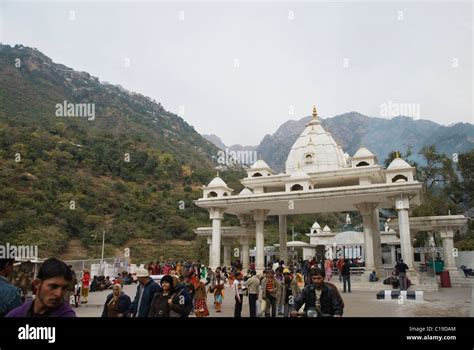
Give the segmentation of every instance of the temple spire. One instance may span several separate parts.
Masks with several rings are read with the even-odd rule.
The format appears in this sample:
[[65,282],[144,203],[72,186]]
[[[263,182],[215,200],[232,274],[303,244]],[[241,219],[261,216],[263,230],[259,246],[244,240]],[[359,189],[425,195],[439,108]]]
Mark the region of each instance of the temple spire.
[[313,105],[312,116],[314,116],[312,117],[316,119],[318,115],[317,114],[317,110],[315,105]]
[[316,106],[314,104],[312,111],[312,118],[310,122],[309,122],[307,126],[309,125],[313,125],[320,124],[320,123],[317,112]]

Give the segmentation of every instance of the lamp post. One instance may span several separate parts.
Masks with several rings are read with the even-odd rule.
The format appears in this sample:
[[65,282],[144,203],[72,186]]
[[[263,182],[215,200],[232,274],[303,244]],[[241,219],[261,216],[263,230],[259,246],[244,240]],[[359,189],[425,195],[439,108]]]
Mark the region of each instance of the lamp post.
[[[99,275],[103,275],[104,269],[104,257],[105,239],[105,230],[103,230],[102,240],[101,255],[100,266],[99,271]],[[91,235],[91,237],[94,237],[94,241],[97,237],[96,235]]]
[[103,275],[104,269],[104,254],[105,238],[105,230],[103,230],[102,244],[101,257],[101,271]]

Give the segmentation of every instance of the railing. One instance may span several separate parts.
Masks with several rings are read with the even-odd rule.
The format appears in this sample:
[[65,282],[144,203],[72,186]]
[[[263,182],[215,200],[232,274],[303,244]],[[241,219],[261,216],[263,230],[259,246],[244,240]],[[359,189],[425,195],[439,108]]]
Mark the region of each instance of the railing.
[[[102,260],[103,261],[103,267],[108,266],[112,266],[113,268],[115,262],[115,258],[104,258],[103,260],[100,259],[73,260],[64,261],[67,265],[71,265],[73,270],[74,270],[78,279],[82,278],[83,273],[84,269],[88,269],[92,276],[92,265],[100,265]],[[121,268],[128,271],[127,267],[123,265],[123,261],[121,261],[121,265],[117,266],[118,272],[122,272]]]
[[353,275],[353,274],[360,275],[364,273],[365,271],[365,267],[350,267],[350,274]]

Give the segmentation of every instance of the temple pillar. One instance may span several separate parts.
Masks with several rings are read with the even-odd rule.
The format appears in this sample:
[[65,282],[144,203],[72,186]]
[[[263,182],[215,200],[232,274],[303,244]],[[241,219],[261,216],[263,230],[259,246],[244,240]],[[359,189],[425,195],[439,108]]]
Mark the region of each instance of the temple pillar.
[[374,236],[373,230],[374,228],[374,210],[376,207],[376,203],[361,203],[356,205],[356,207],[360,213],[363,219],[363,226],[365,249],[365,267],[366,271],[371,271],[375,269],[375,251],[373,235]]
[[208,237],[207,238],[207,243],[209,247],[209,257],[208,266],[212,266],[212,257],[213,253],[212,244],[212,236]]
[[212,221],[212,257],[211,261],[212,263],[211,268],[215,271],[216,268],[220,266],[220,262],[221,258],[220,254],[221,252],[221,224],[223,217],[224,212],[224,208],[213,207],[208,209],[209,210],[210,218]]
[[230,243],[227,243],[223,245],[223,264],[228,267],[231,266],[231,247]]
[[288,260],[287,239],[287,216],[285,215],[279,215],[279,254],[280,260],[283,260],[285,264],[288,264]]
[[379,221],[379,210],[376,203],[373,209],[373,222],[372,235],[374,254],[373,253],[374,259],[374,263],[376,271],[382,276],[383,271],[382,256],[382,252],[381,239]]
[[405,264],[411,269],[413,269],[413,249],[411,239],[409,219],[408,211],[409,207],[409,199],[407,195],[400,195],[395,198],[395,206],[398,212],[398,218],[401,252],[402,258]]
[[249,252],[249,237],[247,236],[241,238],[241,260],[243,269],[246,270],[248,269],[250,265]]
[[267,210],[258,209],[253,211],[253,217],[255,222],[256,228],[256,254],[255,261],[257,273],[261,273],[265,270],[264,257],[264,223],[267,215],[269,211]]

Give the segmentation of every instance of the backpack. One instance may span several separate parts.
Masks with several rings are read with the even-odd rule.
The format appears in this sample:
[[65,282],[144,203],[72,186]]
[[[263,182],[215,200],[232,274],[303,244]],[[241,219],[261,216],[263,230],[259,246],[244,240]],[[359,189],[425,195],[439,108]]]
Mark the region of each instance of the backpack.
[[181,296],[183,296],[185,301],[184,307],[184,311],[181,315],[181,317],[188,317],[191,312],[193,308],[193,304],[191,296],[189,292],[188,291],[186,286],[182,287],[181,288],[181,289],[175,293],[178,297]]

